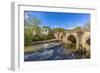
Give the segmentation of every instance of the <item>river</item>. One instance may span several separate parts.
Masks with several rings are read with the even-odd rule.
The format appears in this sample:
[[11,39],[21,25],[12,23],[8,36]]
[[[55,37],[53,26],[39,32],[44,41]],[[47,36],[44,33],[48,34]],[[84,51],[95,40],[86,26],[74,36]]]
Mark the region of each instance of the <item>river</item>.
[[30,61],[38,61],[51,60],[58,60],[71,59],[75,59],[75,55],[71,52],[70,51],[69,49],[65,48],[64,48],[63,44],[56,43],[53,43],[49,44],[42,44],[45,46],[40,50],[36,51],[32,53],[25,53],[24,56],[24,60],[25,62]]

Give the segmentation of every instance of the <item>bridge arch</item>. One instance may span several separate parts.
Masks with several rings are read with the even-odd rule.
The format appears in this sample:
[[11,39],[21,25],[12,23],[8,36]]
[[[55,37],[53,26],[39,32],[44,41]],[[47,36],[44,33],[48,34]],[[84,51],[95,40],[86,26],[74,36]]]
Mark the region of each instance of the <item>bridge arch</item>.
[[76,39],[75,35],[71,34],[67,36],[67,48],[72,49],[76,49],[77,41],[77,37]]
[[[87,50],[87,49],[90,49],[90,32],[89,31],[83,31],[84,34],[81,34],[83,36],[81,37],[81,42],[79,37],[77,31],[67,31],[67,32],[59,32],[59,33],[54,33],[55,39],[63,41],[63,43],[67,44],[73,42],[76,44],[76,47],[75,48],[78,50],[80,46],[79,44],[81,44],[83,49],[85,48]],[[73,40],[70,39],[73,38]],[[86,46],[88,44],[88,47]],[[73,41],[74,40],[74,41]]]
[[86,42],[90,47],[90,36],[86,41]]
[[86,50],[90,50],[90,35],[85,39],[85,43],[84,47]]

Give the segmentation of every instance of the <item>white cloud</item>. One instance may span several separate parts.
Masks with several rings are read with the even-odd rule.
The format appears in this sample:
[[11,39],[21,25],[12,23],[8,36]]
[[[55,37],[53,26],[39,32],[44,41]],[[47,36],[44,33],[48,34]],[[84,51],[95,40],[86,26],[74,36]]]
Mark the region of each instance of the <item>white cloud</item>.
[[81,23],[77,23],[76,26],[82,27],[84,25]]
[[70,28],[66,28],[70,30],[76,28],[74,27],[68,27]]
[[28,19],[29,18],[28,14],[25,14],[25,19]]

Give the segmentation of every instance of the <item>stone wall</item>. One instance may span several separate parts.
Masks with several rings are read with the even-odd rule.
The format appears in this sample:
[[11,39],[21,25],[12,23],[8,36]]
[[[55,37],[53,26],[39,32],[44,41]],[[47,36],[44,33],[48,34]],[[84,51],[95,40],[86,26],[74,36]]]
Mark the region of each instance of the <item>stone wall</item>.
[[[67,44],[68,41],[68,38],[70,35],[73,35],[76,38],[76,49],[78,49],[79,48],[79,44],[80,42],[79,42],[79,37],[78,37],[77,32],[74,31],[74,32],[72,31],[72,32],[66,32],[66,33],[56,33],[54,35],[57,40],[62,40],[63,41],[63,43],[66,43]],[[90,38],[90,32],[89,31],[84,31],[82,35],[82,41],[81,41],[82,47],[85,47],[86,49],[87,50],[90,49],[90,45],[89,45],[86,43],[86,40],[88,40]],[[86,45],[88,45],[86,46]],[[87,46],[89,46],[87,47]]]

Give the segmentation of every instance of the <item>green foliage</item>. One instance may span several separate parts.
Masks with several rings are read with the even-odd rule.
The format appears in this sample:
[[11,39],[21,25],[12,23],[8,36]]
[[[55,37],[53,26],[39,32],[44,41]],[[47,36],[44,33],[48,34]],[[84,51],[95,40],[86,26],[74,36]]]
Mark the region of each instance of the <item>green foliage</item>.
[[54,37],[52,33],[50,32],[49,31],[48,35],[41,34],[37,34],[33,36],[32,40],[33,42],[38,41],[47,40],[54,39]]
[[[25,46],[32,45],[32,42],[39,41],[49,40],[54,38],[53,33],[52,32],[48,32],[48,34],[47,35],[39,33],[41,32],[41,28],[39,27],[35,27],[37,26],[32,27],[32,25],[25,25],[24,28],[25,28],[24,31],[24,36]],[[36,34],[34,36],[33,33],[33,28],[35,28]]]
[[54,39],[55,38],[52,32],[49,32],[47,36],[46,37],[47,40],[52,39]]
[[39,26],[37,25],[41,24],[41,21],[37,18],[35,16],[32,20],[32,22],[34,26]]
[[41,28],[39,26],[41,22],[39,19],[34,16],[35,17],[29,16],[29,19],[25,20],[24,23],[24,41],[25,45],[24,43],[25,46],[30,45],[32,45],[33,40],[35,40],[36,41],[42,39],[37,35],[33,35],[33,31],[37,32],[36,33],[36,34],[40,34]]
[[61,28],[54,28],[53,31],[56,32],[65,32],[65,29]]
[[35,41],[39,41],[43,40],[42,35],[38,34],[37,34],[33,36],[32,39],[33,43]]
[[73,29],[77,30],[81,30],[82,28],[78,26]]
[[49,26],[43,26],[43,28],[51,29],[50,28]]
[[41,30],[41,28],[37,26],[33,26],[33,30],[37,33],[35,34],[40,34]]
[[33,36],[32,31],[33,33],[32,29],[34,29],[30,26],[25,26],[24,33],[24,41],[25,45],[24,43],[25,47],[27,45],[31,45],[32,43],[32,34]]

